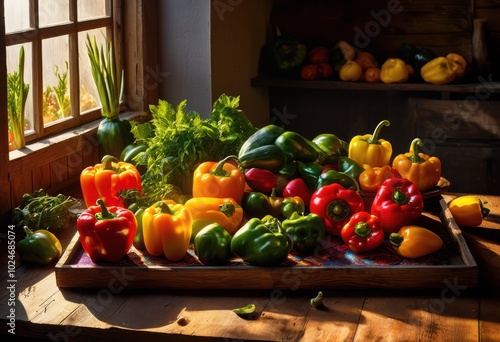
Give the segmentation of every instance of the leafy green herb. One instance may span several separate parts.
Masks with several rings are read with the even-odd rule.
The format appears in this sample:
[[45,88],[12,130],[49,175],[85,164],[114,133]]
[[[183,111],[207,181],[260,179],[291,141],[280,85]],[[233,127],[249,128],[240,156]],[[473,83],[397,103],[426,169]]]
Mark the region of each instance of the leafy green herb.
[[249,121],[243,112],[238,107],[240,99],[223,95],[214,103],[213,109],[208,118],[203,119],[200,114],[194,111],[186,111],[187,100],[181,101],[176,107],[164,100],[159,100],[159,104],[150,106],[152,117],[150,121],[134,125],[132,130],[137,143],[147,144],[147,150],[139,156],[136,161],[137,165],[146,165],[146,171],[142,176],[142,185],[148,201],[152,202],[165,198],[170,190],[172,184],[179,186],[185,194],[190,194],[192,184],[192,174],[199,163],[207,161],[218,161],[230,154],[237,154],[241,145],[256,129]]
[[17,227],[21,227],[25,226],[34,231],[41,229],[45,229],[53,231],[57,231],[66,228],[70,222],[77,214],[71,210],[79,203],[75,198],[60,194],[56,196],[48,195],[45,190],[40,189],[30,194],[24,194],[18,207],[13,210],[13,224]]

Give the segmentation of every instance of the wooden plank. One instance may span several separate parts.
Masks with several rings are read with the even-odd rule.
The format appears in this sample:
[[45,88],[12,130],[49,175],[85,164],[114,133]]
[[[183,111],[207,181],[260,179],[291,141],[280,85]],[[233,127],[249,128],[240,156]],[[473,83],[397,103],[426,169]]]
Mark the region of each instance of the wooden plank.
[[[480,300],[479,327],[480,332],[482,341],[494,341],[498,339],[498,330],[500,326],[500,317],[499,313],[500,301],[500,297],[497,295],[484,295]],[[496,290],[498,290],[499,285],[497,285]],[[484,294],[488,292],[483,292]]]
[[[357,293],[348,292],[334,293],[324,292],[323,302],[324,307],[310,309],[307,315],[303,335],[300,341],[330,341],[334,342],[353,341],[357,333],[357,329],[360,322],[366,323],[362,311],[366,300],[364,296]],[[316,295],[312,292],[311,299]]]
[[38,168],[34,170],[32,174],[33,182],[33,189],[36,190],[41,188],[45,189],[49,188],[51,184],[50,179],[50,165],[48,164],[43,164]]
[[11,201],[12,205],[17,206],[20,200],[24,194],[33,192],[32,181],[32,175],[31,171],[23,171],[19,176],[11,179]]
[[[453,288],[452,282],[449,287],[445,287],[435,295],[430,295],[425,297],[415,296],[393,296],[371,297],[366,300],[362,313],[364,324],[359,324],[354,341],[364,341],[368,340],[379,341],[430,341],[447,340],[453,334],[460,336],[462,341],[479,341],[479,336],[477,326],[477,318],[479,307],[478,300],[463,295],[459,288]],[[455,331],[450,331],[448,327],[455,327]]]
[[54,186],[58,184],[62,183],[68,179],[69,178],[68,171],[67,160],[65,156],[62,157],[57,159],[53,161],[49,164],[50,166],[50,172],[51,186]]

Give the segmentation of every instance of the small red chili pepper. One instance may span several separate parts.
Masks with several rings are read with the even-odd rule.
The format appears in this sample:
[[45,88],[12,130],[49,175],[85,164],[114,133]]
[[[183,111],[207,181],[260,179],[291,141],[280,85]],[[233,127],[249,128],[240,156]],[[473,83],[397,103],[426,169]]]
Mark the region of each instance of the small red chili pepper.
[[352,215],[348,223],[343,228],[341,232],[341,236],[343,240],[354,253],[363,253],[371,250],[381,245],[384,240],[384,233],[381,229],[378,217],[365,211],[359,212]]
[[364,210],[364,203],[362,197],[354,190],[347,189],[338,183],[335,183],[326,185],[315,191],[312,195],[310,203],[310,212],[314,213],[322,217],[325,223],[326,232],[331,233],[329,234],[340,236],[343,227],[354,213],[359,212]]
[[251,168],[245,172],[245,178],[247,183],[254,191],[263,193],[269,195],[273,189],[277,187],[277,175],[270,170],[255,168]]
[[375,196],[371,209],[371,214],[379,217],[381,229],[387,234],[397,232],[401,227],[415,222],[421,216],[423,209],[423,199],[421,193],[416,185],[410,181],[404,178],[389,178],[381,184]]
[[80,215],[77,221],[77,227],[79,234],[79,239],[83,248],[92,261],[103,261],[114,262],[123,258],[132,246],[136,234],[137,226],[137,222],[133,212],[127,209],[116,206],[105,207],[103,199],[97,199],[97,206],[91,206]]

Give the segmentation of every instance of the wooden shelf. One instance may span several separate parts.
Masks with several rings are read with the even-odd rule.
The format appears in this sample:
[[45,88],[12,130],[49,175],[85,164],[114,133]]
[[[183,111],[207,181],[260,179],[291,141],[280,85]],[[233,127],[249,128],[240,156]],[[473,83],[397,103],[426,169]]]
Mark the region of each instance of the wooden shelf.
[[459,84],[439,85],[435,85],[424,83],[413,83],[391,84],[377,83],[355,82],[349,82],[329,80],[316,80],[312,81],[288,79],[276,79],[259,76],[251,80],[251,87],[266,87],[289,88],[315,89],[324,90],[352,90],[375,91],[405,91],[443,92],[466,93],[473,93],[485,87],[491,92],[500,90],[500,82],[491,82],[486,84],[480,83]]

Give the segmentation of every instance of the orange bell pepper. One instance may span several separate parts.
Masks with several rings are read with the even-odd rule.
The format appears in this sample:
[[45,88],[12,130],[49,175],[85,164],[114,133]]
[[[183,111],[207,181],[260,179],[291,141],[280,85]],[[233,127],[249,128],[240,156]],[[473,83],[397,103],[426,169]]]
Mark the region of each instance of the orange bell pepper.
[[372,167],[365,164],[364,166],[365,170],[360,174],[358,182],[362,191],[373,193],[377,192],[379,187],[386,179],[391,178],[401,178],[397,170],[390,166],[391,165],[387,165],[380,167]]
[[464,226],[468,227],[479,226],[482,222],[484,218],[489,214],[490,210],[483,205],[485,204],[477,195],[464,195],[456,198],[451,201],[448,206],[456,222],[460,226]]
[[392,154],[392,147],[389,141],[377,138],[383,126],[389,126],[390,122],[387,120],[383,120],[376,127],[373,134],[359,135],[353,137],[349,143],[348,152],[348,157],[356,161],[361,164],[367,164],[373,167],[380,167],[386,165],[388,165]]
[[208,161],[199,165],[194,172],[193,177],[193,197],[208,197],[229,198],[233,198],[236,202],[241,203],[243,196],[246,182],[244,173],[235,165],[228,163],[228,160],[237,158],[234,156],[229,156],[218,162]]
[[104,202],[106,206],[115,206],[124,207],[123,199],[119,196],[120,191],[132,189],[142,190],[141,179],[140,173],[133,164],[119,161],[113,156],[107,155],[102,158],[101,162],[93,166],[86,167],[80,174],[80,183],[85,203],[87,207],[96,205],[96,201],[101,198]]
[[163,255],[169,260],[174,262],[183,259],[189,246],[192,230],[192,216],[189,210],[183,204],[178,204],[171,200],[164,200],[156,203],[150,207],[145,209],[142,219],[144,242],[147,252],[153,256],[159,256]]
[[420,138],[415,138],[412,142],[410,148],[410,152],[396,156],[393,161],[393,167],[400,173],[401,177],[408,179],[416,185],[421,192],[428,190],[439,182],[441,175],[441,161],[437,157],[428,155],[423,153],[419,153],[418,146],[422,146],[423,144]]
[[456,79],[461,78],[464,76],[467,67],[467,63],[463,56],[460,55],[456,53],[448,53],[446,56],[451,66],[451,68],[454,72],[455,76]]
[[232,236],[240,227],[243,217],[243,208],[232,198],[200,197],[192,197],[183,204],[191,212],[193,220],[192,229],[192,241],[197,233],[206,226],[213,223],[217,223],[221,226]]
[[354,60],[360,65],[363,70],[365,70],[369,68],[378,68],[378,63],[376,59],[372,53],[365,51],[360,51],[356,56]]

